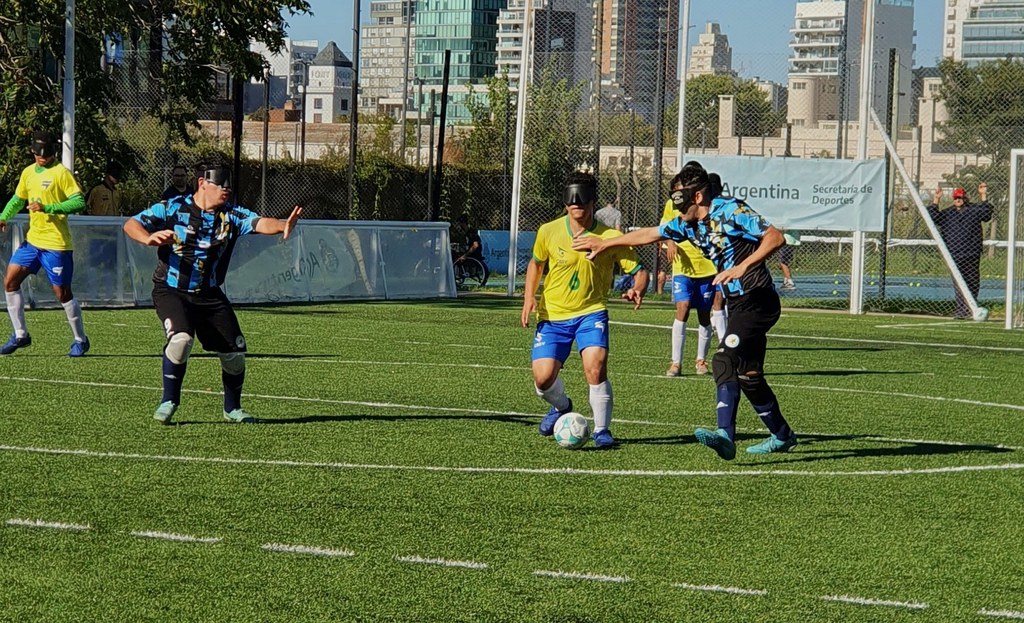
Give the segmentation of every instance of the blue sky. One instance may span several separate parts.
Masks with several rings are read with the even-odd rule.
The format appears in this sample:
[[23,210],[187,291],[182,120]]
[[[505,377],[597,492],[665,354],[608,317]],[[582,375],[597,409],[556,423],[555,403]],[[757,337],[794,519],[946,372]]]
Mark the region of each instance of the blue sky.
[[[696,33],[703,30],[705,22],[714,21],[721,25],[722,32],[728,36],[733,52],[733,67],[744,77],[758,77],[784,82],[789,51],[790,29],[793,25],[795,0],[691,0],[690,23],[695,26],[690,35],[691,46],[696,40]],[[353,0],[309,0],[314,14],[289,18],[289,36],[296,39],[318,39],[321,45],[332,39],[346,55],[351,55],[353,39]],[[915,7],[916,50],[914,66],[929,66],[935,64],[941,50],[944,2],[937,0],[916,0]],[[361,21],[367,23],[369,16],[369,1],[362,0]]]

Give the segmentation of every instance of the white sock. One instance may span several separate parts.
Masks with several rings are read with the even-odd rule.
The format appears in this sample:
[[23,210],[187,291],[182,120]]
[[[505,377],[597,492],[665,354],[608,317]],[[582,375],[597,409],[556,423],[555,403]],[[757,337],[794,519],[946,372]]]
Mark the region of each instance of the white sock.
[[597,385],[590,385],[589,397],[594,419],[594,433],[609,428],[610,424],[613,404],[612,388],[609,381],[607,380]]
[[710,347],[710,342],[713,331],[711,325],[700,325],[698,329],[698,340],[697,355],[696,359],[701,360],[705,360],[707,359]]
[[561,378],[556,378],[555,382],[546,390],[542,390],[535,386],[536,392],[540,396],[547,402],[558,410],[563,412],[568,410],[570,401],[564,390],[564,385]]
[[671,351],[671,355],[670,359],[671,363],[678,364],[682,361],[682,355],[685,343],[686,334],[685,333],[685,322],[674,318],[672,326]]
[[14,333],[18,338],[27,336],[27,332],[25,324],[24,301],[21,289],[11,292],[5,292],[7,308],[12,324]]
[[68,321],[73,333],[75,341],[84,342],[86,339],[80,305],[77,299],[73,298],[69,301],[62,304],[67,315]]
[[724,340],[726,331],[726,319],[727,321],[726,311],[724,310],[712,310],[711,318],[711,322],[720,344]]

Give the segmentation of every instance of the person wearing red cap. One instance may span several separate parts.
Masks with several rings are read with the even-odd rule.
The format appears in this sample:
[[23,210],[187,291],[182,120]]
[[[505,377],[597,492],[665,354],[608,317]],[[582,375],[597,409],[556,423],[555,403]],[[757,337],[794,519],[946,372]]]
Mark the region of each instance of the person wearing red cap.
[[[928,213],[936,225],[948,250],[975,300],[977,300],[980,287],[980,260],[982,249],[982,223],[992,219],[993,206],[987,202],[987,184],[983,182],[978,185],[979,203],[973,204],[969,203],[966,190],[959,186],[952,191],[953,206],[940,211],[938,204],[943,194],[941,187],[936,190],[933,203],[928,208]],[[955,317],[959,319],[967,319],[972,317],[971,311],[964,295],[954,282],[955,302]]]

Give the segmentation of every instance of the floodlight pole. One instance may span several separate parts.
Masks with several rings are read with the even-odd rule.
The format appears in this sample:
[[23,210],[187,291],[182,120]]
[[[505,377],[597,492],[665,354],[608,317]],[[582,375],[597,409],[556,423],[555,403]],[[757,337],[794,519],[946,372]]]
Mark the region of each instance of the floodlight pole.
[[75,126],[75,101],[76,97],[75,86],[75,0],[66,0],[65,39],[65,52],[63,86],[63,125],[62,148],[62,164],[70,171],[74,172]]
[[359,51],[360,35],[359,31],[360,19],[360,1],[353,1],[353,77],[351,91],[352,110],[350,118],[349,163],[348,179],[349,189],[349,207],[348,212],[350,219],[354,211],[356,204],[355,168],[356,164],[358,128],[359,86]]
[[[858,160],[866,160],[868,156],[868,131],[870,114],[872,110],[873,90],[874,28],[876,2],[864,2],[864,7],[860,83],[860,95],[858,155]],[[864,232],[858,228],[853,232],[852,239],[850,304],[850,313],[855,315],[863,313],[864,240]]]
[[678,55],[680,59],[678,63],[680,73],[679,78],[678,115],[676,162],[676,171],[681,170],[685,152],[686,122],[686,79],[688,67],[688,42],[689,22],[690,0],[681,0],[681,31]]

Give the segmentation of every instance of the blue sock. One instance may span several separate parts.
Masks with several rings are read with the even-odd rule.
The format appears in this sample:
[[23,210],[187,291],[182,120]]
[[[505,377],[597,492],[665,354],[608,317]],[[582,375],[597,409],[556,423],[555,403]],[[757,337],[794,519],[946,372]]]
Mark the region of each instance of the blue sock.
[[224,394],[224,410],[229,413],[237,409],[241,408],[241,396],[245,375],[244,371],[236,375],[232,375],[222,370],[222,379]]
[[733,381],[719,384],[716,391],[717,397],[717,408],[716,406],[718,428],[726,430],[730,440],[735,440],[735,436],[736,416],[738,408],[740,390],[738,382]]
[[162,402],[170,401],[180,406],[181,400],[181,391],[186,370],[187,363],[176,364],[172,362],[164,354],[162,363],[163,379],[163,393]]
[[776,400],[763,405],[752,405],[755,411],[769,431],[779,439],[784,440],[789,439],[794,433],[783,416]]

